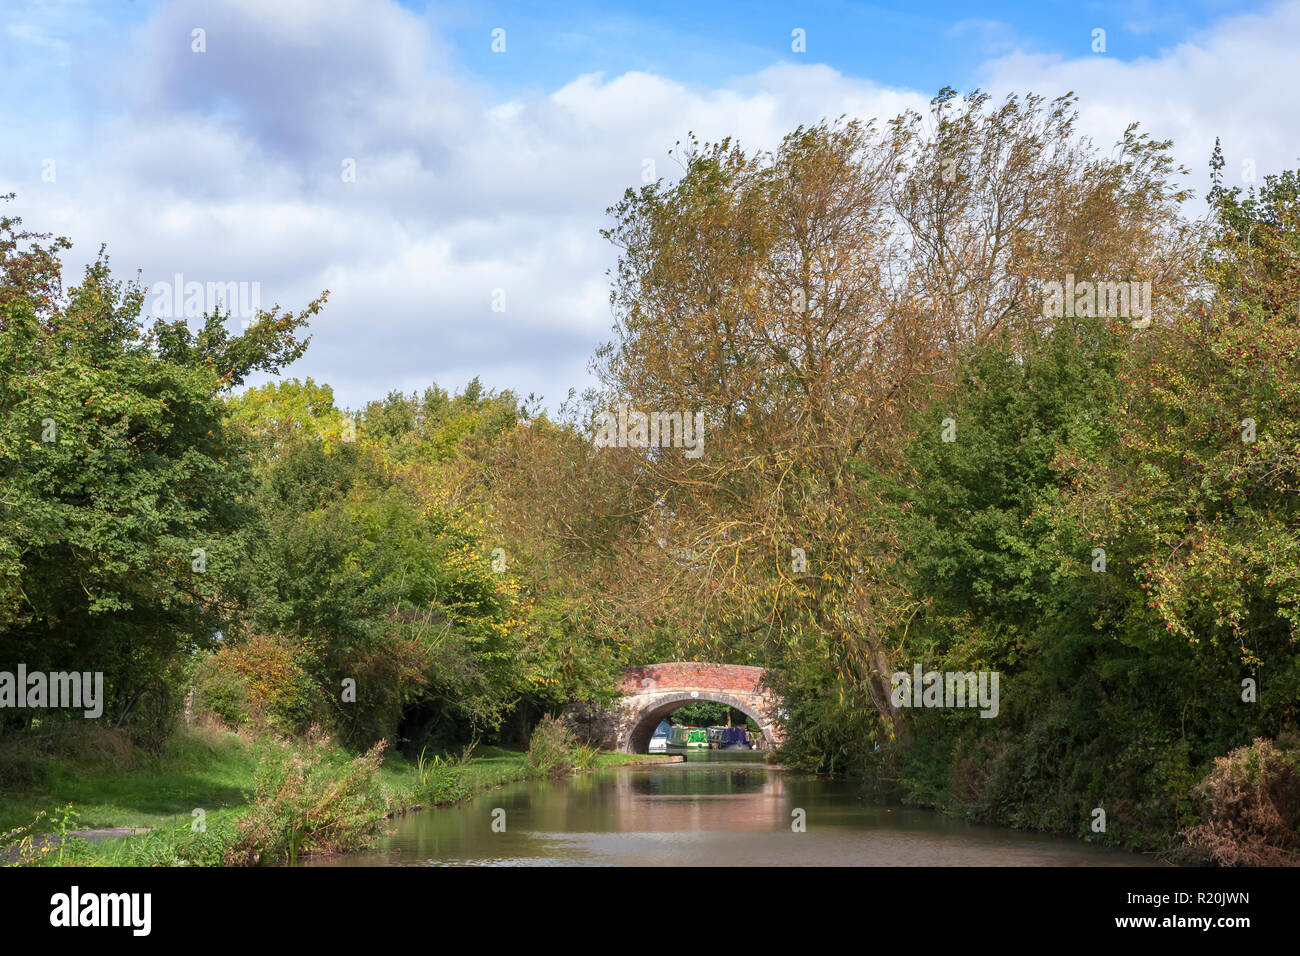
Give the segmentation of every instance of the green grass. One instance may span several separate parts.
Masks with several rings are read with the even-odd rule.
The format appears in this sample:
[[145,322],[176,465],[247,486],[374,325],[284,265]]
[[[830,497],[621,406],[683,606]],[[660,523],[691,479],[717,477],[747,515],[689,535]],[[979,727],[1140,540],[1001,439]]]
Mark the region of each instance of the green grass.
[[[153,832],[88,844],[71,839],[64,854],[65,862],[82,865],[175,865],[181,863],[220,863],[219,851],[240,815],[248,810],[247,795],[268,745],[224,730],[182,728],[174,735],[162,756],[144,756],[108,733],[86,738],[43,738],[34,745],[29,741],[8,741],[0,750],[0,833],[31,824],[42,810],[48,814],[32,832],[39,834],[56,830],[55,820],[71,806],[77,816],[73,828],[144,827]],[[482,792],[533,776],[525,752],[481,744],[466,759],[414,762],[395,752],[387,754],[377,776],[387,809],[398,813],[416,806],[428,808],[452,806]],[[644,760],[647,756],[604,752],[595,755],[593,770]],[[204,809],[208,834],[195,834],[191,828],[193,809]]]
[[249,786],[259,759],[257,746],[231,733],[182,731],[173,736],[163,756],[151,759],[134,754],[116,759],[85,760],[77,755],[52,754],[30,778],[0,791],[0,833],[32,822],[38,812],[72,803],[80,815],[77,828],[130,827],[156,827],[182,820],[189,822],[193,808],[203,808],[209,815],[245,805],[244,789]]

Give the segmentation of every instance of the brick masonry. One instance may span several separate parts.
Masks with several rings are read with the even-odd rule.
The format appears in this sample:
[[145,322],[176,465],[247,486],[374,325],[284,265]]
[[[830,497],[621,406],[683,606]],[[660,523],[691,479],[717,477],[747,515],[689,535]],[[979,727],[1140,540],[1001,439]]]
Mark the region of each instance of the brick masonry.
[[570,722],[577,733],[607,749],[630,753],[644,752],[656,725],[676,708],[696,700],[714,701],[736,708],[755,720],[763,732],[768,746],[779,746],[783,737],[778,717],[779,699],[762,683],[766,671],[759,667],[691,662],[672,662],[626,668],[620,687],[624,697],[609,709],[593,709],[577,703],[569,711]]

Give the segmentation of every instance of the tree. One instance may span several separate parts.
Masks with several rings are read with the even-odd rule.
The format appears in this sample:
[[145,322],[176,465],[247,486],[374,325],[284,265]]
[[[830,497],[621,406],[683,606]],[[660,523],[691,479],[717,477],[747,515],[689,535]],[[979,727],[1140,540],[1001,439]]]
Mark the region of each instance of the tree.
[[641,492],[617,496],[639,502],[638,571],[618,596],[629,605],[663,617],[699,651],[744,648],[760,656],[797,631],[825,635],[828,662],[879,716],[884,736],[904,729],[889,695],[890,639],[920,607],[888,572],[893,541],[875,485],[858,476],[888,471],[915,409],[952,383],[955,361],[999,332],[1030,339],[1052,323],[1043,313],[1042,283],[1075,275],[1079,280],[1151,277],[1172,288],[1186,279],[1195,260],[1195,232],[1177,214],[1185,194],[1169,185],[1168,145],[1128,130],[1113,156],[1100,156],[1074,133],[1073,99],[1010,98],[995,110],[979,92],[961,102],[947,89],[932,104],[929,126],[907,113],[882,131],[854,119],[791,132],[774,154],[748,154],[730,142],[687,145],[681,179],[627,191],[606,234],[622,250],[612,295],[617,337],[595,357],[602,388],[592,405],[704,415],[708,452],[696,460],[670,448],[606,451],[637,459],[625,472]]
[[304,383],[294,379],[270,383],[259,388],[251,388],[229,401],[231,419],[245,425],[257,435],[266,446],[267,455],[273,455],[294,439],[308,437],[334,444],[341,442],[345,432],[344,414],[334,405],[333,390],[327,385],[317,385],[309,376]]
[[208,316],[199,337],[166,322],[147,330],[139,320],[144,294],[138,285],[114,282],[102,251],[80,284],[63,295],[57,255],[67,242],[42,246],[9,217],[0,222],[3,303],[0,307],[0,660],[43,670],[103,671],[109,716],[120,722],[162,693],[161,676],[182,647],[207,644],[239,599],[243,534],[254,518],[250,448],[225,421],[222,390],[254,370],[274,368],[299,349],[296,331],[323,299],[296,315],[262,314],[255,332],[236,337],[216,329],[217,319]]
[[[1216,150],[1214,202],[1216,232],[1205,261],[1210,296],[1179,311],[1173,323],[1139,340],[1122,373],[1123,403],[1114,411],[1120,438],[1112,453],[1094,458],[1073,449],[1062,458],[1079,485],[1075,515],[1095,541],[1104,542],[1130,569],[1156,625],[1141,636],[1146,647],[1182,642],[1194,649],[1204,688],[1232,713],[1219,717],[1234,746],[1296,722],[1300,683],[1296,652],[1300,628],[1300,531],[1297,527],[1297,490],[1300,486],[1300,378],[1300,180],[1294,172],[1268,177],[1259,193],[1243,199],[1238,190],[1224,190],[1217,180],[1221,159]],[[1241,682],[1250,678],[1261,690],[1256,707],[1240,708]]]

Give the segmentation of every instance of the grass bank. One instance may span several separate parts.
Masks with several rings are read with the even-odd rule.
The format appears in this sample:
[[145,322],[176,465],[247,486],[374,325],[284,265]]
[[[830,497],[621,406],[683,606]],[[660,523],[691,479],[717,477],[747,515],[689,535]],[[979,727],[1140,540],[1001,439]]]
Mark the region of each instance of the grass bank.
[[[207,726],[180,728],[158,756],[142,753],[110,729],[59,730],[0,741],[0,864],[61,865],[230,865],[290,861],[311,852],[341,852],[365,846],[382,833],[386,817],[409,810],[451,806],[504,784],[554,772],[549,760],[529,762],[529,753],[482,745],[455,757],[412,761],[395,752],[353,756],[323,737],[283,740]],[[597,769],[646,759],[642,756],[595,752],[571,770]],[[93,842],[69,834],[106,828],[148,828],[148,833]]]

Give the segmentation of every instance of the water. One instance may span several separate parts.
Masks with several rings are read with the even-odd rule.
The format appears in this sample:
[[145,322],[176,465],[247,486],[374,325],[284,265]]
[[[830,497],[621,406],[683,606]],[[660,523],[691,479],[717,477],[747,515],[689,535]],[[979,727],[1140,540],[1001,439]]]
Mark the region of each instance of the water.
[[[863,801],[849,781],[782,772],[764,763],[760,755],[746,752],[708,751],[689,754],[688,763],[616,768],[554,781],[521,782],[485,793],[458,807],[409,814],[390,822],[394,831],[369,851],[313,861],[313,865],[723,865],[727,866],[862,865],[1145,866],[1155,862],[1146,857],[1084,844],[1071,839],[971,824],[923,810],[877,806]],[[797,809],[804,811],[805,832],[793,832]],[[493,832],[493,820],[504,820],[505,832]]]

